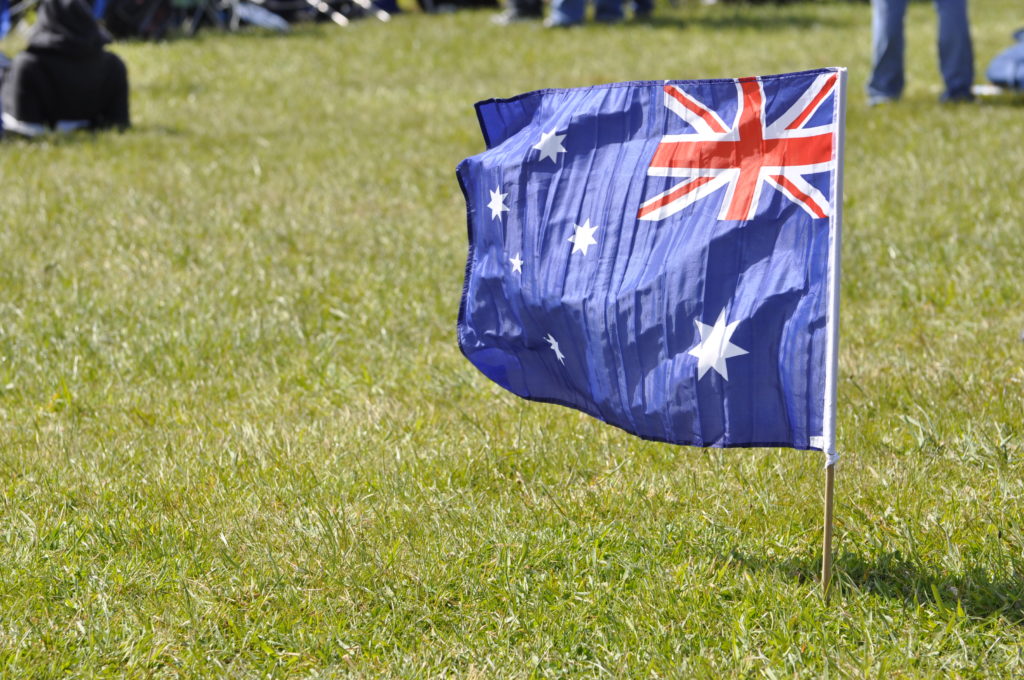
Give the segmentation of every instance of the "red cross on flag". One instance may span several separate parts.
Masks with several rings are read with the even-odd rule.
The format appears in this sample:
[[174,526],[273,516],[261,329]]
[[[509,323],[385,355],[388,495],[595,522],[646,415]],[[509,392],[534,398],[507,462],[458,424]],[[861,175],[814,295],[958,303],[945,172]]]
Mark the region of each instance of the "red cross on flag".
[[693,133],[663,135],[650,164],[647,175],[682,178],[680,182],[642,204],[637,216],[641,220],[662,220],[725,187],[726,193],[718,219],[740,221],[754,219],[765,184],[775,189],[816,218],[828,217],[830,201],[806,179],[805,175],[829,171],[834,167],[833,147],[834,123],[811,127],[807,124],[838,83],[836,73],[821,73],[785,113],[770,123],[765,118],[765,95],[760,78],[743,78],[736,81],[738,104],[733,124],[728,126],[715,111],[676,85],[665,85],[664,105],[694,129]]

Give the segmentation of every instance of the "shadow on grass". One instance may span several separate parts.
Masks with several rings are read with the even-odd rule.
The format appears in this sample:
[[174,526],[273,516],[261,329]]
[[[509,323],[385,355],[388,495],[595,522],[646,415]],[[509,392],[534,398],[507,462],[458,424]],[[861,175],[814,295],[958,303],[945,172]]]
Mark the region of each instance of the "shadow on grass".
[[34,145],[61,147],[71,147],[96,143],[97,139],[105,137],[133,137],[144,135],[159,137],[179,138],[192,135],[189,131],[181,128],[164,125],[144,124],[131,125],[127,130],[120,130],[112,128],[95,130],[91,129],[85,129],[62,133],[50,131],[36,137],[26,137],[12,133],[8,133],[0,138],[0,144],[29,146]]
[[1024,623],[1024,575],[1016,572],[1009,578],[994,578],[983,568],[970,568],[961,574],[942,574],[908,559],[898,552],[887,552],[873,559],[866,559],[861,555],[842,553],[833,565],[838,581],[847,587],[890,598],[900,599],[909,604],[928,603],[946,609],[956,609],[958,601],[965,614],[976,617],[1002,616],[1015,623]]
[[999,107],[1020,108],[1024,107],[1024,91],[1018,92],[1007,92],[996,95],[977,98],[980,106],[991,107]]
[[[833,561],[833,577],[836,588],[858,591],[901,601],[909,605],[921,604],[954,611],[959,605],[967,616],[982,618],[1000,616],[1013,623],[1024,624],[1024,575],[1016,571],[1009,578],[993,578],[985,569],[973,568],[956,575],[943,574],[909,560],[897,551],[885,553],[870,559],[858,554],[842,553]],[[730,555],[732,560],[753,571],[771,571],[801,583],[816,581],[820,575],[820,557],[780,560],[748,557],[735,552]]]
[[70,147],[95,143],[97,137],[109,135],[128,134],[131,130],[122,131],[107,129],[99,130],[84,129],[67,132],[48,131],[41,135],[33,137],[27,137],[8,132],[0,139],[0,144],[28,146],[30,145],[41,146]]
[[126,135],[132,132],[139,134],[146,134],[155,136],[170,137],[180,137],[191,136],[192,134],[189,130],[179,127],[164,125],[142,123],[144,124],[134,125],[130,130],[125,132]]
[[734,15],[725,15],[687,17],[661,16],[655,15],[643,22],[625,22],[619,25],[626,28],[642,25],[660,29],[683,29],[692,27],[711,30],[734,29],[752,29],[770,31],[797,29],[806,29],[814,27],[841,27],[847,23],[814,15],[794,15],[790,14],[768,15],[732,14]]

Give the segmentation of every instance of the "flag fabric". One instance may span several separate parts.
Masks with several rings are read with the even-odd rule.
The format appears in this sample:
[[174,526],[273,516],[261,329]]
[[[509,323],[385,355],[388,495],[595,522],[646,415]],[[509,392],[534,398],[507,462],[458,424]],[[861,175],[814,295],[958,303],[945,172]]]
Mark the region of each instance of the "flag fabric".
[[622,83],[575,89],[538,91],[475,105],[488,150],[462,161],[456,171],[468,205],[469,253],[458,325],[461,352],[486,376],[522,398],[570,406],[646,439],[698,446],[775,446],[825,450],[833,459],[841,185],[845,69],[830,68],[798,73],[735,79]]

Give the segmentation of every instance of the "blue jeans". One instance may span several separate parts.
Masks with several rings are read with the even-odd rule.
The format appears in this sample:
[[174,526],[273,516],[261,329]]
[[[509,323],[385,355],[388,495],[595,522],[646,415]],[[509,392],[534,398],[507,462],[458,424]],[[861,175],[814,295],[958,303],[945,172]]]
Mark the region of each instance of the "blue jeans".
[[[552,0],[551,7],[550,21],[559,24],[579,24],[583,22],[587,0]],[[595,0],[595,18],[599,21],[617,21],[622,19],[624,15],[623,6],[623,0]],[[653,4],[653,0],[633,0],[637,12],[649,11]]]
[[[873,33],[872,56],[872,71],[867,88],[870,97],[899,98],[904,88],[904,19],[908,0],[872,0],[872,29]],[[944,98],[969,98],[974,74],[973,52],[968,22],[967,0],[934,0],[938,18],[938,45],[940,69],[945,85]]]
[[633,10],[635,15],[649,15],[653,10],[654,0],[633,0]]

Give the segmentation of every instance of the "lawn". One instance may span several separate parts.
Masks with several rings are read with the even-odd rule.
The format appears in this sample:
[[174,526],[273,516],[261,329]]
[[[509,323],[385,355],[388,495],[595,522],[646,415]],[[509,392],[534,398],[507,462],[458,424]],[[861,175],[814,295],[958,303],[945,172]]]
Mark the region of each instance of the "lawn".
[[[61,677],[769,677],[1021,677],[1024,673],[1024,290],[1024,97],[1000,96],[972,105],[940,106],[932,3],[915,3],[909,12],[908,95],[898,104],[869,110],[863,98],[871,39],[867,5],[849,2],[707,7],[691,0],[659,7],[654,22],[549,32],[534,24],[494,27],[486,10],[299,27],[289,35],[204,31],[194,40],[115,44],[131,71],[133,130],[0,145],[0,677]],[[822,456],[788,449],[704,450],[644,442],[564,407],[523,402],[487,381],[458,352],[454,330],[466,256],[465,206],[453,170],[460,159],[484,149],[472,103],[531,90],[627,80],[740,76],[830,65],[850,68],[842,294],[834,589],[829,603],[820,597]],[[978,75],[1024,21],[1018,0],[984,0],[971,6]],[[10,53],[22,44],[16,35],[0,45]]]

